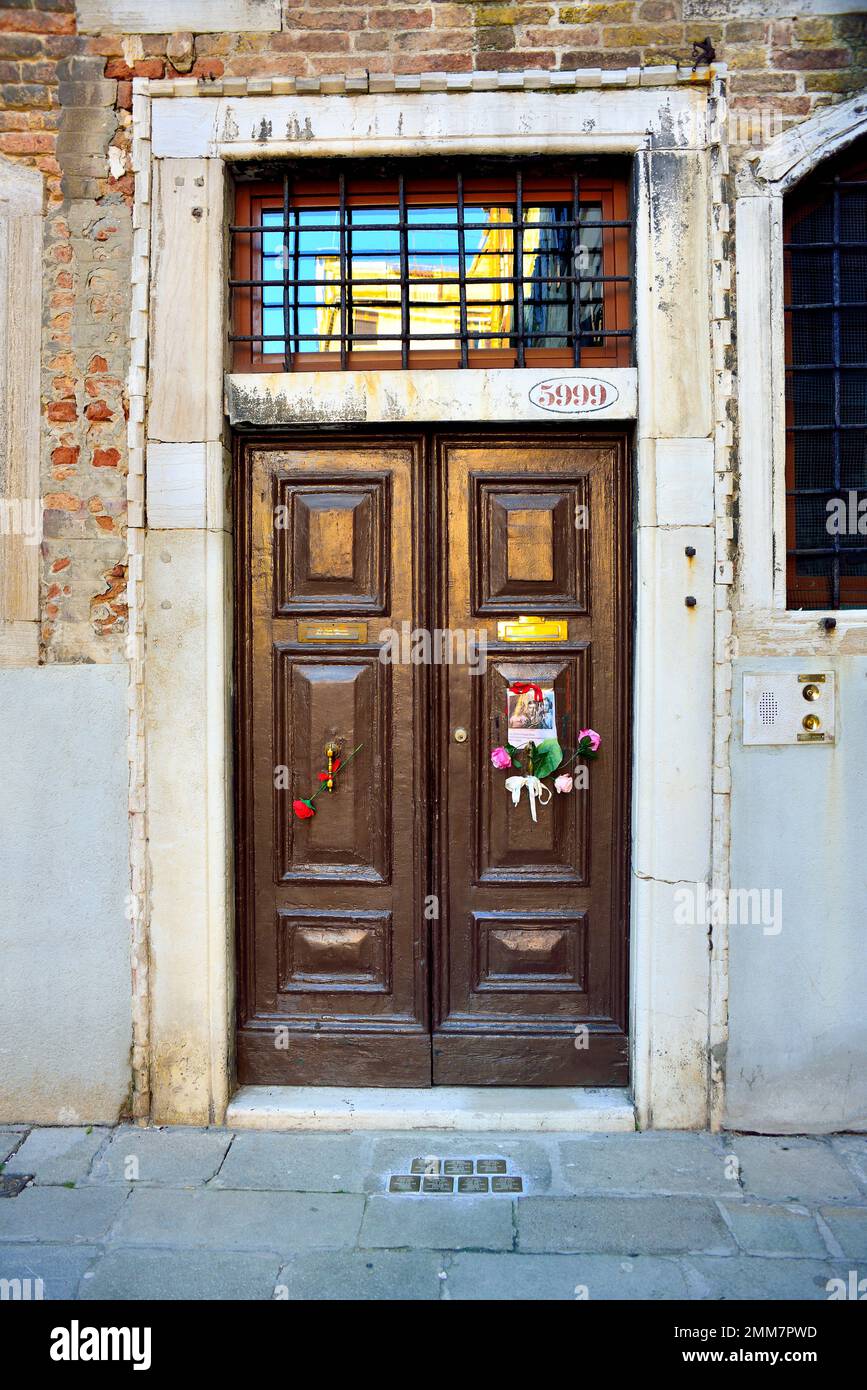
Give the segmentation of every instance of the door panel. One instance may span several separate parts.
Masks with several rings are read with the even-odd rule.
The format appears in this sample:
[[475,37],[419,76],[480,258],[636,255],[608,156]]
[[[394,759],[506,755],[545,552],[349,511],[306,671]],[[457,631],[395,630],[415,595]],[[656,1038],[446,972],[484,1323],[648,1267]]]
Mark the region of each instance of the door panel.
[[[622,437],[547,431],[523,438],[408,435],[255,439],[238,446],[238,573],[239,1079],[247,1083],[351,1085],[626,1085],[626,860],[628,813],[628,459]],[[525,793],[515,807],[488,755],[507,738],[506,690],[517,681],[554,688],[559,740],[574,745],[579,727],[594,726],[604,738],[587,790],[553,796],[532,822]],[[486,631],[489,657],[480,675],[465,664],[418,665],[407,637],[413,628]],[[332,791],[315,795],[315,816],[299,820],[291,803],[316,791],[333,740],[348,757]],[[528,614],[559,622],[565,640],[527,641],[519,620]],[[383,662],[380,649],[397,632],[400,659]],[[500,640],[498,623],[506,622],[519,640]]]
[[348,752],[361,744],[362,750],[337,777],[338,790],[317,798],[318,814],[306,821],[295,817],[289,797],[276,792],[274,798],[278,829],[278,877],[282,882],[293,879],[388,883],[390,878],[391,826],[389,787],[392,768],[388,697],[388,670],[375,655],[312,654],[276,643],[274,649],[275,697],[274,745],[277,765],[295,769],[298,795],[307,795],[318,786],[318,775],[327,766],[323,754],[331,737],[341,736]]
[[[379,659],[381,631],[424,623],[425,494],[421,440],[317,440],[248,447],[240,492],[239,563],[250,576],[248,609],[239,613],[240,800],[240,818],[249,831],[244,846],[240,910],[247,921],[238,1045],[241,1081],[302,1084],[430,1085],[428,931],[422,907],[426,889],[427,673],[417,665],[386,665]],[[337,743],[344,762],[331,792],[322,789],[327,746]],[[298,798],[312,799],[315,815],[301,820],[292,808]]]
[[537,807],[539,818],[535,823],[526,809],[526,793],[518,815],[503,787],[505,774],[491,768],[489,750],[505,742],[505,690],[512,683],[533,681],[554,689],[557,711],[588,707],[587,650],[583,648],[558,660],[501,660],[490,650],[485,677],[474,678],[470,691],[474,709],[475,742],[482,755],[473,759],[473,800],[479,811],[474,817],[477,841],[474,875],[478,883],[502,885],[539,882],[578,884],[587,883],[586,795],[555,796],[546,808]]
[[[441,767],[439,859],[444,907],[436,936],[433,1081],[448,1084],[626,1084],[625,990],[626,696],[626,458],[622,440],[569,441],[550,434],[531,443],[443,437],[437,443],[443,513],[447,518],[439,591],[443,627],[486,629],[489,646],[485,675],[455,665],[439,673]],[[525,791],[515,806],[488,754],[507,739],[507,688],[517,680],[554,688],[558,741],[574,748],[580,727],[595,727],[603,737],[602,754],[589,771],[589,789],[554,795],[532,821]],[[500,642],[497,620],[517,613],[563,619],[565,640]],[[470,733],[465,743],[452,736],[461,725]]]

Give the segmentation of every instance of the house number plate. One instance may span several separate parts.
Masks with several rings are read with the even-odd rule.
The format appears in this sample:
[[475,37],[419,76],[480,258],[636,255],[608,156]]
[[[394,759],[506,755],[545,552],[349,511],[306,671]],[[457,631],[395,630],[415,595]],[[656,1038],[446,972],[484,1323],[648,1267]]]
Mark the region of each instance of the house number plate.
[[598,378],[558,376],[546,379],[533,386],[529,393],[531,403],[541,408],[555,413],[568,414],[583,414],[604,408],[613,404],[619,398],[619,390],[611,383]]

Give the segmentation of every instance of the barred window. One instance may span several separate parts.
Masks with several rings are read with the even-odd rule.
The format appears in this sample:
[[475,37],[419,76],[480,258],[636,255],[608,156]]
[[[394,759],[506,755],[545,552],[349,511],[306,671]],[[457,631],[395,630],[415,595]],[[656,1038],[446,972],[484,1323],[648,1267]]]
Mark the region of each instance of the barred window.
[[786,352],[786,458],[787,584],[788,608],[826,609],[867,607],[867,141],[862,140],[801,184],[786,200],[784,224]]
[[509,161],[476,161],[470,166],[370,161],[341,165],[296,166],[267,181],[241,173],[237,187],[230,280],[234,369],[252,371],[548,365],[627,365],[631,362],[632,322],[630,230],[627,167],[587,161],[524,168]]

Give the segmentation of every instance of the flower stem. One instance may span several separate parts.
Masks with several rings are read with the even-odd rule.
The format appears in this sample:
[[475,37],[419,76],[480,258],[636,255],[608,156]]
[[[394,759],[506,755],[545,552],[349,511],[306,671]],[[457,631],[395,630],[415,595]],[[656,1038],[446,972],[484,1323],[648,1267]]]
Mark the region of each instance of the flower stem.
[[[344,769],[356,754],[362,747],[363,747],[363,743],[358,745],[346,759],[341,761],[340,766],[334,774],[335,781],[340,772]],[[308,801],[313,801],[328,784],[323,782],[317,790],[312,795]]]

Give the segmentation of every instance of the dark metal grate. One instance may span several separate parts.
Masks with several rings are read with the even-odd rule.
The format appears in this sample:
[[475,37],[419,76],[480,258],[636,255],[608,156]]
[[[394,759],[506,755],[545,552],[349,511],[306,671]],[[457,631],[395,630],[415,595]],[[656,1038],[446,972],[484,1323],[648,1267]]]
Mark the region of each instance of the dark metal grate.
[[250,219],[232,224],[232,342],[245,349],[250,365],[288,370],[374,365],[477,365],[482,351],[520,366],[549,357],[579,367],[588,357],[622,366],[632,360],[630,224],[625,195],[616,203],[595,175],[588,180],[577,163],[543,189],[537,171],[510,165],[498,174],[489,195],[475,171],[453,167],[440,170],[436,198],[424,196],[425,183],[406,165],[383,176],[381,193],[368,177],[360,193],[356,166],[349,166],[312,198],[298,170],[285,170],[273,197],[249,201]]
[[786,342],[788,598],[789,608],[846,608],[867,606],[867,288],[867,148],[847,151],[846,161],[799,189],[786,206]]

